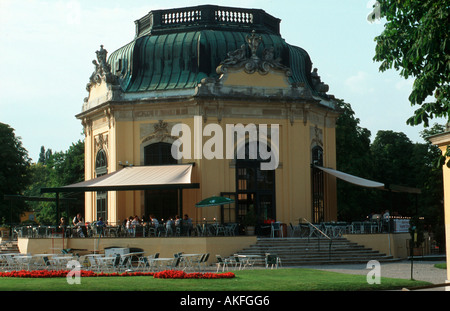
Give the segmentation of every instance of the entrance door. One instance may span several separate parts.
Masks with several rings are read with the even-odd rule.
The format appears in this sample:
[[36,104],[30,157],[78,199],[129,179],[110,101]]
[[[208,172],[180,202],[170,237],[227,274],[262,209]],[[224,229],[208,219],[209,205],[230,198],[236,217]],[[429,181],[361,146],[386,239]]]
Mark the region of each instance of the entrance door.
[[242,220],[251,207],[253,207],[258,218],[258,224],[262,224],[266,220],[275,220],[276,216],[275,197],[275,170],[261,170],[260,167],[262,161],[261,159],[249,160],[248,153],[248,149],[246,146],[246,156],[244,160],[236,159],[236,193],[237,197],[236,218],[239,222]]
[[[145,190],[145,216],[153,215],[158,219],[167,219],[170,217],[175,217],[178,213],[178,189],[158,189],[154,190]],[[172,157],[171,150],[171,144],[169,143],[160,142],[149,145],[144,148],[144,165],[158,165],[177,164],[177,160]]]

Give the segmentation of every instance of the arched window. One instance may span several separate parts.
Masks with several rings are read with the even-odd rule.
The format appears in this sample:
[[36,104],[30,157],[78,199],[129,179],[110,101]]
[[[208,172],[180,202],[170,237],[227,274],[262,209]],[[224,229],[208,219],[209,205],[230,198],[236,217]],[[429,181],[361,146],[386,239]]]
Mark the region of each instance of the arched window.
[[[107,219],[107,191],[101,191],[96,193],[97,201],[96,199],[97,205],[96,211],[97,217],[97,221],[101,216],[105,222]],[[97,152],[95,166],[95,172],[97,178],[103,175],[107,174],[107,158],[105,150],[101,149]]]
[[311,154],[312,164],[311,172],[312,204],[312,219],[314,223],[318,223],[324,220],[324,182],[323,171],[314,166],[323,166],[323,149],[319,146],[315,146],[312,150],[312,156]]

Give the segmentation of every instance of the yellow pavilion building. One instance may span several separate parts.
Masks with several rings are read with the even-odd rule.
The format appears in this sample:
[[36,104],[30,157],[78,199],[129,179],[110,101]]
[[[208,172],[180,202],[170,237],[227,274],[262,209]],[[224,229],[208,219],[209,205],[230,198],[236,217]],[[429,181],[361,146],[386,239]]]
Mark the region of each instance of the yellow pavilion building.
[[[88,94],[77,117],[83,123],[85,136],[85,186],[92,186],[86,193],[85,221],[94,221],[101,217],[111,223],[118,223],[131,216],[147,217],[152,214],[160,220],[186,214],[195,222],[216,220],[223,223],[240,222],[253,207],[259,225],[271,220],[295,224],[304,219],[313,222],[337,220],[336,179],[314,166],[336,168],[335,122],[339,114],[333,96],[327,94],[328,86],[322,82],[307,52],[302,48],[288,44],[280,35],[280,20],[261,10],[202,5],[194,7],[152,11],[135,22],[137,35],[128,43],[109,54],[102,45],[96,53],[95,68],[87,85]],[[210,196],[225,196],[235,200],[232,204],[199,208],[196,203]]]

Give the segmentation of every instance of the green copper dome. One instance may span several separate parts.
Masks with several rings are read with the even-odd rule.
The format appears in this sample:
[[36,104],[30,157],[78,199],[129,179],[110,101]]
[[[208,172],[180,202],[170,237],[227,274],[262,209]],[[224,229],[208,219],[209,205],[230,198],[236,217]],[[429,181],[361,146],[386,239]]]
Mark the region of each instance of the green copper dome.
[[207,5],[195,7],[169,10],[153,11],[136,22],[136,36],[134,40],[111,54],[107,62],[111,65],[111,72],[119,77],[120,86],[124,92],[143,92],[169,90],[177,90],[195,88],[202,79],[208,77],[217,77],[216,69],[222,61],[226,59],[228,53],[237,50],[243,45],[247,45],[245,37],[253,31],[263,38],[259,49],[273,48],[274,58],[280,59],[281,64],[291,69],[290,82],[303,84],[316,93],[311,76],[312,64],[307,52],[299,47],[293,46],[285,42],[279,32],[279,20],[261,10],[232,8]]

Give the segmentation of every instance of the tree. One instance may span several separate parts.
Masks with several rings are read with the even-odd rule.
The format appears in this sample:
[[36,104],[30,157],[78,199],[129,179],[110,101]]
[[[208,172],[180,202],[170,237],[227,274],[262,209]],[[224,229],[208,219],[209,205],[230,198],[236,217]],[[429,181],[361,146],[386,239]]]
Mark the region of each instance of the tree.
[[26,188],[30,181],[27,170],[31,162],[27,151],[22,145],[20,138],[15,136],[13,128],[6,124],[0,123],[0,199],[0,219],[4,219],[8,222],[18,222],[21,213],[26,209],[25,205],[18,203],[10,204],[3,199],[3,195],[20,195]]
[[[84,142],[80,140],[72,144],[66,152],[53,152],[49,148],[45,153],[45,164],[41,163],[37,163],[30,166],[29,173],[33,182],[31,186],[27,189],[26,194],[30,196],[41,196],[40,189],[44,187],[58,187],[82,181],[84,180]],[[29,206],[37,212],[37,218],[40,223],[49,224],[55,223],[56,217],[56,205],[52,202],[29,202]],[[60,204],[62,214],[68,217],[84,210],[84,193],[77,193],[73,194],[65,194],[65,198],[72,198],[77,200],[73,203]],[[55,197],[51,194],[45,194],[44,197]],[[42,147],[41,153],[46,148]]]
[[[365,178],[371,178],[373,174],[373,167],[371,159],[370,142],[370,138],[371,134],[369,130],[359,126],[360,120],[355,116],[355,112],[352,110],[351,105],[339,99],[338,104],[341,113],[336,123],[336,146],[337,168],[339,170],[353,175]],[[347,221],[360,220],[369,214],[372,208],[371,203],[371,197],[376,190],[369,190],[337,179],[337,186],[338,218],[343,221]]]
[[379,0],[380,18],[386,18],[385,28],[381,35],[375,38],[376,46],[374,60],[380,62],[380,71],[385,71],[392,68],[399,70],[402,77],[415,79],[412,92],[409,97],[410,105],[421,105],[415,112],[406,122],[411,125],[417,125],[423,122],[426,128],[429,124],[429,119],[436,117],[449,117],[450,109],[450,41],[449,37],[450,31],[450,0]]

